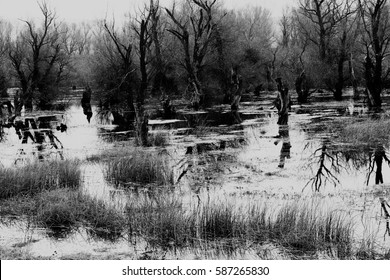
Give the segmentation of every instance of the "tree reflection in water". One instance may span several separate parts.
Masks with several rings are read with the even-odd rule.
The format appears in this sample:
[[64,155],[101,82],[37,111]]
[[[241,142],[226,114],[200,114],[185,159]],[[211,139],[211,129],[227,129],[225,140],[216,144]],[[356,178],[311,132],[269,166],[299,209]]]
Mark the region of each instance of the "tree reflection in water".
[[384,216],[386,220],[386,230],[384,236],[385,238],[387,233],[390,237],[390,215],[387,209],[387,207],[390,208],[390,206],[386,200],[382,197],[380,198],[381,208],[381,215],[385,215]]
[[[368,146],[356,147],[336,146],[331,144],[330,140],[325,140],[322,144],[322,146],[315,151],[312,158],[315,160],[318,166],[314,175],[305,186],[311,185],[314,190],[318,192],[322,186],[329,182],[333,183],[334,187],[340,182],[336,176],[340,172],[342,168],[347,168],[348,164],[355,170],[367,169],[366,185],[368,185],[373,173],[375,172],[375,183],[376,185],[384,183],[383,174],[383,164],[384,162],[390,165],[390,161],[386,153],[386,147],[382,144],[378,144]],[[383,237],[390,236],[390,205],[382,195],[379,199],[381,211],[381,215],[386,219],[386,229]]]
[[339,153],[333,151],[329,147],[331,142],[327,141],[324,141],[321,147],[316,150],[313,154],[312,158],[317,162],[318,166],[317,170],[315,174],[308,182],[305,186],[305,189],[309,184],[317,193],[321,187],[327,183],[331,183],[335,186],[340,183],[339,179],[336,176],[336,174],[340,173],[341,166],[339,158]]
[[385,148],[381,145],[377,145],[373,152],[373,157],[371,156],[370,155],[369,170],[367,178],[367,185],[368,185],[371,175],[376,165],[375,185],[376,184],[382,184],[383,182],[383,174],[382,170],[383,160],[389,164],[390,164],[390,162],[388,158],[387,157]]
[[290,152],[291,146],[289,132],[289,126],[287,125],[279,125],[279,133],[278,138],[282,139],[274,143],[277,144],[281,141],[282,141],[282,147],[280,153],[280,160],[278,166],[280,168],[284,168],[285,164],[286,158],[289,159],[291,156]]

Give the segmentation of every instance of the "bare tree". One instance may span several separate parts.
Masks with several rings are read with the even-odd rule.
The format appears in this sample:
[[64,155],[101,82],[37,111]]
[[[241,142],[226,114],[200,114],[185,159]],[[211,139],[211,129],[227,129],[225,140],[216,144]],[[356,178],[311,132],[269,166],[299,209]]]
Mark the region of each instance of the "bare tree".
[[149,8],[145,8],[137,20],[137,24],[132,27],[137,35],[138,43],[138,50],[139,60],[141,79],[140,85],[138,91],[136,104],[135,109],[137,142],[144,146],[148,146],[148,120],[147,116],[144,111],[144,102],[146,93],[150,80],[149,74],[148,67],[150,60],[150,49],[152,42],[153,31],[152,27],[155,22],[151,22],[152,15],[156,12],[153,1],[151,1]]
[[335,29],[340,22],[352,12],[351,9],[352,1],[346,0],[299,0],[299,13],[303,16],[302,18],[298,17],[301,31],[313,43],[318,46],[320,60],[325,60],[328,54],[330,42]]
[[61,34],[61,39],[63,42],[66,51],[69,55],[76,54],[78,55],[87,54],[90,52],[91,38],[91,28],[88,23],[82,22],[84,23],[78,24],[74,23],[70,24],[63,23],[60,30]]
[[47,100],[50,86],[58,86],[68,57],[64,54],[64,47],[61,41],[60,36],[59,27],[56,23],[56,13],[50,9],[45,2],[39,4],[43,19],[42,24],[38,28],[32,21],[24,21],[26,28],[11,45],[9,52],[9,57],[16,76],[20,84],[22,92],[21,99],[27,110],[32,110],[33,106],[33,102],[37,97],[40,103],[39,106],[44,107],[51,101]]
[[178,38],[182,45],[184,54],[184,61],[183,65],[188,75],[189,83],[193,90],[193,94],[191,102],[193,107],[199,107],[201,100],[204,96],[202,86],[200,79],[200,75],[203,65],[205,57],[209,51],[209,46],[212,39],[212,34],[217,23],[213,17],[213,8],[217,0],[213,0],[209,2],[205,0],[189,0],[187,1],[189,12],[189,16],[179,17],[176,12],[175,5],[170,9],[165,9],[173,24],[172,28],[167,30],[177,38]]
[[280,45],[283,47],[288,47],[290,43],[291,29],[291,18],[289,17],[289,13],[285,10],[284,9],[282,16],[279,21],[279,24],[281,32],[281,36]]
[[337,75],[336,82],[331,81],[329,87],[333,92],[336,100],[342,100],[342,91],[344,87],[345,82],[344,67],[345,62],[349,60],[349,57],[352,52],[352,45],[354,44],[358,34],[355,30],[359,28],[358,19],[358,15],[354,14],[355,9],[350,5],[346,5],[342,11],[339,12],[343,14],[342,19],[336,27],[336,31],[334,37],[334,46],[331,47],[335,50],[333,53],[337,71]]
[[110,67],[114,72],[117,77],[107,89],[125,93],[127,104],[130,110],[134,112],[133,104],[134,100],[131,75],[135,70],[133,63],[133,41],[129,34],[124,33],[119,35],[115,27],[115,22],[109,23],[104,20],[103,25],[104,34],[103,41],[104,48],[100,50],[107,61]]
[[[300,16],[296,17],[300,25],[300,29],[303,35],[313,43],[318,49],[319,58],[323,66],[326,66],[330,72],[324,80],[326,85],[334,94],[335,100],[341,100],[345,80],[344,69],[344,65],[348,58],[348,45],[351,41],[353,22],[352,16],[355,12],[354,1],[346,0],[300,0],[299,5],[299,12]],[[336,75],[332,74],[336,71]]]
[[150,0],[149,11],[151,25],[150,28],[151,38],[154,48],[153,62],[155,71],[153,89],[155,91],[160,90],[161,85],[162,86],[165,74],[164,73],[164,61],[163,57],[162,52],[161,38],[159,30],[161,27],[161,9],[159,4],[159,0],[155,1],[154,0]]
[[364,64],[368,101],[368,106],[379,111],[382,102],[381,95],[384,79],[389,73],[384,74],[383,63],[384,60],[389,54],[390,33],[389,8],[387,0],[377,0],[363,1],[359,0],[359,9],[362,19],[364,30],[363,42],[365,46],[366,56]]
[[12,27],[10,23],[0,20],[0,58],[1,58],[7,53],[8,47],[10,40]]
[[6,54],[8,51],[9,45],[11,38],[11,32],[12,28],[11,24],[0,20],[0,96],[3,96],[7,95],[8,79],[7,75]]
[[270,11],[259,6],[250,6],[245,9],[239,10],[236,12],[238,32],[240,38],[247,47],[263,47],[267,48],[272,43],[273,35],[273,30]]

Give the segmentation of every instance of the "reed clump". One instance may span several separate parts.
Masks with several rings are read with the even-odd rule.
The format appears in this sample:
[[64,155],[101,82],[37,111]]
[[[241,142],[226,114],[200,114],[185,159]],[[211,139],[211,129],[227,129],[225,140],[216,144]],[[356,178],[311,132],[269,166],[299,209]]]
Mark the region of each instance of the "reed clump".
[[386,119],[379,119],[375,120],[367,119],[369,120],[358,121],[354,121],[343,125],[338,135],[340,140],[349,144],[357,146],[362,145],[370,145],[383,144],[387,143],[390,139],[390,135],[387,133],[390,129],[390,120]]
[[19,195],[32,195],[47,190],[53,190],[61,188],[65,188],[76,189],[80,187],[81,183],[81,175],[80,164],[78,161],[70,160],[64,160],[65,161],[38,162],[26,165],[22,167],[14,168],[0,168],[0,199],[5,199]]
[[190,206],[186,206],[178,199],[159,197],[159,199],[134,201],[128,205],[126,212],[129,230],[132,235],[140,236],[155,246],[179,248],[201,246],[205,244],[221,246],[228,250],[232,250],[247,246],[248,243],[259,244],[266,242],[271,242],[286,249],[292,254],[296,255],[311,254],[321,251],[335,252],[337,258],[349,258],[352,254],[352,227],[341,215],[333,212],[319,214],[315,208],[299,207],[293,205],[287,206],[273,215],[271,211],[265,207],[254,206],[238,208],[228,203],[217,202]]
[[91,236],[107,240],[113,241],[121,237],[126,227],[126,222],[125,217],[121,211],[99,199],[91,197],[80,190],[76,190],[64,188],[63,189],[47,190],[31,196],[17,196],[1,201],[0,210],[0,221],[5,222],[8,216],[10,218],[24,217],[31,223],[49,230],[48,235],[55,237],[65,237],[77,229],[81,227],[85,228]]
[[181,201],[173,197],[157,196],[152,199],[145,197],[138,197],[127,204],[126,214],[128,224],[129,236],[141,237],[148,241],[152,246],[171,247],[181,247],[192,243],[191,239],[194,235],[191,231],[195,230],[194,227],[194,217],[188,214]]
[[114,240],[121,236],[125,226],[125,222],[123,214],[111,206],[98,199],[90,197],[89,195],[85,194],[78,190],[60,189],[42,193],[36,198],[38,202],[36,211],[36,217],[37,223],[55,232],[64,230],[68,232],[81,226],[87,228],[88,232],[94,236],[108,240]]
[[106,164],[105,175],[106,179],[116,185],[126,186],[132,183],[145,185],[149,184],[166,185],[173,184],[173,176],[167,155],[159,153],[155,151],[139,150],[134,150],[131,154],[127,154],[123,156],[112,157]]

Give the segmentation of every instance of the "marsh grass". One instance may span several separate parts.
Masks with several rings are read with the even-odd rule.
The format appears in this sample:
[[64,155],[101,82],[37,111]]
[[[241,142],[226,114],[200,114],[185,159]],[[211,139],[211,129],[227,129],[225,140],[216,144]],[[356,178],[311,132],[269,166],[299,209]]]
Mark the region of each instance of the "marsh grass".
[[90,198],[89,196],[84,198],[85,200],[83,212],[81,216],[88,224],[88,231],[92,236],[106,240],[115,241],[122,236],[122,234],[126,226],[126,222],[124,214],[115,208],[111,205],[109,205],[103,201],[95,198]]
[[148,144],[149,146],[162,147],[166,147],[169,143],[169,135],[166,133],[162,132],[158,132],[156,133],[150,133],[148,139]]
[[77,161],[72,161],[66,160],[64,161],[53,161],[40,163],[40,162],[29,164],[25,166],[16,168],[0,168],[0,199],[6,199],[18,195],[32,195],[47,190],[52,190],[60,188],[67,188],[76,189],[80,187],[81,181],[81,176],[80,163]]
[[218,248],[226,252],[232,252],[244,248],[248,248],[248,244],[261,244],[265,242],[271,242],[284,248],[295,256],[315,254],[320,251],[327,251],[341,259],[348,258],[352,255],[352,227],[350,223],[346,222],[340,214],[334,213],[320,213],[314,208],[293,205],[287,206],[272,216],[271,210],[264,207],[254,206],[238,208],[228,203],[216,202],[194,205],[190,207],[184,206],[179,199],[158,197],[158,199],[138,201],[129,204],[127,208],[127,217],[130,234],[142,237],[152,245],[172,248],[199,247]]
[[105,176],[108,181],[112,182],[116,185],[127,186],[133,186],[133,183],[144,185],[152,184],[161,185],[169,185],[173,184],[173,174],[169,162],[168,155],[154,151],[138,150],[133,150],[132,154],[127,154],[122,156],[113,157],[107,162],[105,170]]
[[81,226],[85,227],[91,235],[107,240],[115,240],[120,237],[125,225],[124,220],[124,216],[118,211],[111,206],[96,198],[92,198],[88,195],[84,194],[80,191],[66,190],[57,190],[43,193],[37,198],[39,206],[36,214],[37,222],[53,231],[60,231],[64,229],[74,229]]
[[358,121],[354,120],[346,124],[344,123],[339,133],[339,141],[350,144],[354,146],[368,146],[380,144],[387,144],[390,139],[390,133],[389,135],[390,127],[390,120],[386,119],[368,120],[359,120]]
[[35,257],[30,253],[24,249],[16,248],[8,248],[0,246],[0,260],[29,260],[38,259]]
[[138,197],[129,202],[126,211],[128,225],[129,235],[133,237],[142,237],[153,246],[170,247],[183,247],[191,243],[192,232],[194,223],[194,218],[187,214],[182,204],[178,199],[171,197],[158,196],[153,199],[150,199],[146,197]]
[[290,248],[297,254],[321,251],[327,251],[331,254],[337,254],[334,257],[343,259],[352,256],[352,225],[348,222],[339,214],[332,212],[322,213],[318,209],[314,208],[291,206],[287,206],[278,213],[275,222],[268,222],[269,234],[270,239],[279,243],[284,247]]
[[85,227],[91,236],[107,240],[114,241],[120,237],[126,225],[124,214],[113,207],[98,199],[93,198],[79,190],[67,189],[57,189],[53,190],[43,191],[33,196],[17,196],[2,201],[0,214],[2,223],[8,217],[23,217],[37,226],[48,229],[48,235],[52,237],[61,238],[65,237],[80,227]]

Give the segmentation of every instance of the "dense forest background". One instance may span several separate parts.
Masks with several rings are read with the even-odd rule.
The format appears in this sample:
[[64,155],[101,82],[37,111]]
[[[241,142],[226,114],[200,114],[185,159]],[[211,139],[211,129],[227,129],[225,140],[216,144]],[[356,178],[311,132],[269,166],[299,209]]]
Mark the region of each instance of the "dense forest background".
[[342,100],[346,86],[354,88],[354,98],[365,98],[370,108],[381,109],[381,95],[389,83],[389,49],[390,35],[389,4],[387,0],[297,0],[291,8],[286,7],[281,18],[275,21],[269,11],[258,5],[234,10],[226,9],[222,0],[192,0],[178,1],[167,7],[161,7],[158,0],[151,0],[143,8],[131,14],[124,23],[118,24],[113,17],[94,22],[73,23],[65,22],[58,18],[55,11],[45,2],[38,3],[42,14],[39,21],[21,20],[21,27],[16,28],[10,23],[0,19],[0,95],[6,96],[8,87],[20,88],[19,104],[27,109],[48,109],[55,99],[66,95],[71,88],[92,87],[95,97],[108,107],[125,107],[136,113],[141,110],[146,98],[152,96],[166,98],[173,95],[185,98],[192,107],[198,108],[212,101],[233,104],[242,93],[249,92],[257,94],[265,90],[276,90],[276,79],[281,78],[284,86],[296,91],[299,103],[305,103],[312,92],[319,89],[332,91],[336,100]]

